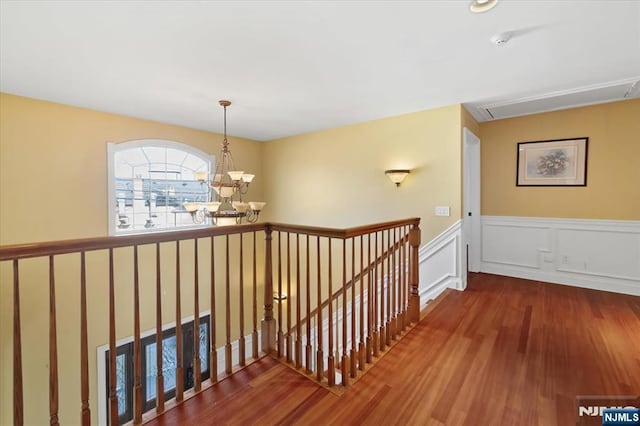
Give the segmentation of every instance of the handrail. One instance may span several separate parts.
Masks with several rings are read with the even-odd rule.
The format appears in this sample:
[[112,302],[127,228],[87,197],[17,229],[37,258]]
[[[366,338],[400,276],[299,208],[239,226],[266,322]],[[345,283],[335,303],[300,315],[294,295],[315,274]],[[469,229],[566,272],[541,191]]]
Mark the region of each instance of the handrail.
[[73,253],[84,251],[91,251],[133,246],[202,238],[251,232],[264,230],[267,225],[266,223],[258,223],[254,224],[244,224],[235,226],[211,227],[151,233],[77,239],[42,242],[0,246],[0,261]]
[[243,233],[264,230],[268,228],[278,231],[343,239],[362,235],[403,225],[418,225],[420,218],[410,218],[408,219],[392,221],[344,229],[319,227],[265,222],[266,223],[245,224],[234,226],[210,227],[172,231],[102,237],[41,242],[0,246],[0,261],[29,258],[108,249],[138,245],[142,245],[210,237]]
[[273,230],[277,231],[294,233],[324,237],[342,239],[360,236],[393,228],[404,225],[418,225],[421,218],[407,218],[407,219],[384,222],[343,229],[335,228],[317,227],[313,226],[272,223],[269,224]]

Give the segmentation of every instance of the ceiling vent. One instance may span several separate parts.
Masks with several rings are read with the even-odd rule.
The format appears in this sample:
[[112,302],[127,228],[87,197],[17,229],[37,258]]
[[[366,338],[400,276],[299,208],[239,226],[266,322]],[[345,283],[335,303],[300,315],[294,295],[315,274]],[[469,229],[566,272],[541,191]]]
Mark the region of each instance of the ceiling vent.
[[561,110],[583,106],[616,101],[640,97],[640,79],[618,81],[604,85],[592,86],[558,92],[549,93],[537,96],[489,103],[470,103],[465,105],[475,118],[481,122],[551,111]]

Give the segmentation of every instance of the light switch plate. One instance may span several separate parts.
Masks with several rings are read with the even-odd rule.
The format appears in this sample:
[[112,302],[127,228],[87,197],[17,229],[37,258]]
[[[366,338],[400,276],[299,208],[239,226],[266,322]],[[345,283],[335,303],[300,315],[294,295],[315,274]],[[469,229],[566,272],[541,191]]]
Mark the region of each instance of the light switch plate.
[[435,209],[435,215],[438,216],[446,216],[446,217],[450,216],[450,207],[448,206],[436,206]]

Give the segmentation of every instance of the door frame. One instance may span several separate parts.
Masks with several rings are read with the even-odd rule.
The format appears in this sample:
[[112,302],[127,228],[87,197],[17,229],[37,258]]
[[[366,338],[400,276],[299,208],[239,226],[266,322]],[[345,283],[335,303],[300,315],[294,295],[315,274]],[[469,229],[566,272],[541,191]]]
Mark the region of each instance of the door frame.
[[463,272],[462,277],[465,289],[466,287],[467,271],[474,272],[480,272],[482,243],[481,238],[481,165],[480,138],[464,126],[463,131],[463,188],[462,249],[462,266]]

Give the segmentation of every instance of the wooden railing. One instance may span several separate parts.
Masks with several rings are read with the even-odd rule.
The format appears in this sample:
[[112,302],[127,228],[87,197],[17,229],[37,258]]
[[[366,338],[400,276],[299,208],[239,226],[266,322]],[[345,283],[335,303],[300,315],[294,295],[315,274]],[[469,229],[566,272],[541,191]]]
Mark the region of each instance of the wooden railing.
[[[21,303],[21,273],[27,272],[29,280],[34,279],[32,257],[48,261],[49,307],[49,424],[59,423],[59,347],[58,323],[60,303],[56,303],[57,276],[62,275],[67,279],[69,274],[56,272],[56,259],[64,257],[66,269],[70,269],[68,257],[77,262],[76,274],[79,286],[79,345],[71,349],[80,353],[80,420],[83,425],[91,424],[90,392],[90,323],[89,318],[100,314],[88,311],[89,289],[94,296],[101,289],[99,279],[89,282],[89,276],[101,275],[100,263],[95,257],[104,258],[107,304],[108,340],[97,337],[93,341],[108,342],[108,371],[107,419],[110,424],[119,424],[119,409],[116,385],[117,338],[133,334],[133,396],[132,421],[138,425],[155,413],[144,411],[141,342],[142,338],[141,313],[141,280],[154,281],[153,291],[142,292],[143,300],[155,299],[155,340],[156,350],[155,415],[203,389],[247,363],[245,335],[251,340],[250,358],[256,359],[266,352],[282,358],[329,386],[335,385],[338,373],[344,386],[408,326],[419,318],[418,273],[419,219],[410,219],[341,230],[336,229],[268,223],[135,235],[4,246],[0,247],[0,264],[11,262],[13,298],[13,421],[16,426],[24,424],[23,381],[24,370],[32,367],[23,363]],[[192,355],[193,389],[185,390],[182,325],[175,327],[175,398],[166,402],[163,372],[163,328],[170,316],[177,326],[183,322],[184,306],[189,306],[193,317]],[[208,382],[201,378],[200,337],[201,292],[208,292],[209,317]],[[132,296],[133,330],[116,330],[116,324],[123,314],[115,303]],[[175,297],[173,316],[163,311],[163,296],[170,289]],[[224,372],[218,372],[218,348],[224,356]],[[65,302],[75,299],[76,295],[64,293]],[[190,304],[182,301],[183,293],[192,297]],[[234,362],[233,344],[238,347]],[[217,337],[223,328],[224,340]],[[43,350],[39,346],[26,351]]]
[[277,285],[276,299],[282,299],[285,293],[288,298],[278,304],[277,320],[278,330],[272,334],[276,355],[329,386],[335,386],[339,374],[339,383],[345,386],[376,357],[390,345],[411,321],[417,321],[419,314],[417,253],[420,235],[418,218],[342,230],[275,224],[271,225],[277,245],[274,261],[275,267],[274,281]]

